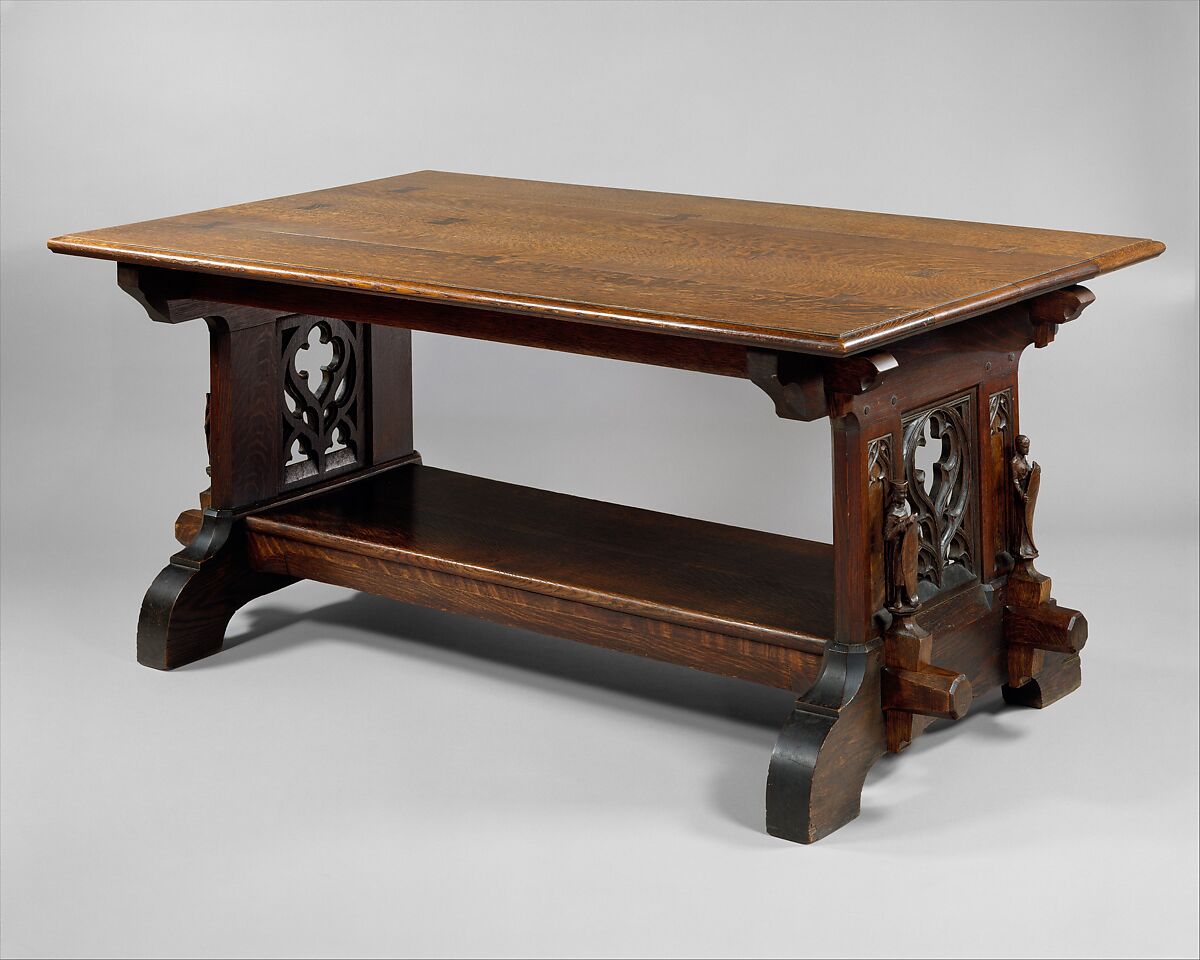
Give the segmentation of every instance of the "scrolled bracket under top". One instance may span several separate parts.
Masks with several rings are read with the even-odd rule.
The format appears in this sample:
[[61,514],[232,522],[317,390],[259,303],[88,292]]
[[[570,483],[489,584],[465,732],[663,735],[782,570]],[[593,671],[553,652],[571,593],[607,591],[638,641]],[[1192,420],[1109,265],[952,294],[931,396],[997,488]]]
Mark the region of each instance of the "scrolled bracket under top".
[[285,309],[272,309],[220,302],[181,295],[174,289],[175,272],[118,263],[117,268],[118,286],[140,304],[153,322],[174,324],[202,318],[212,321],[217,317],[227,329],[241,329],[271,322],[291,312]]
[[1095,299],[1094,294],[1086,287],[1075,285],[1045,294],[1030,301],[1029,307],[1031,320],[1034,327],[1034,345],[1038,348],[1045,347],[1054,340],[1059,325],[1076,319]]

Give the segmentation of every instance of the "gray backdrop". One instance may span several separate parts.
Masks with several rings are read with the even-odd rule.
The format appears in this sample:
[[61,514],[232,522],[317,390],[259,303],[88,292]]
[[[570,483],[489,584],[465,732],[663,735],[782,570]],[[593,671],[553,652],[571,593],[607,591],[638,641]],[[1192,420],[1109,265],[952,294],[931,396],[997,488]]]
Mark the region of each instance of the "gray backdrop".
[[[1193,4],[151,4],[2,3],[3,692],[2,947],[5,956],[746,955],[1194,955],[1197,948],[1196,499],[1197,7]],[[762,781],[788,695],[309,584],[250,605],[229,632],[254,641],[170,675],[137,667],[132,643],[140,595],[172,550],[171,521],[205,483],[201,421],[207,372],[204,325],[156,326],[116,287],[113,265],[50,255],[49,236],[373,178],[424,168],[1156,237],[1169,246],[1162,259],[1092,282],[1098,302],[1049,349],[1025,355],[1022,423],[1045,470],[1038,537],[1057,597],[1086,611],[1092,627],[1082,690],[1046,712],[1001,710],[994,699],[872,772],[860,820],[814,848],[785,844],[762,833]],[[417,445],[431,464],[600,498],[816,538],[829,537],[827,426],[777,421],[766,398],[745,382],[422,334],[415,335]]]

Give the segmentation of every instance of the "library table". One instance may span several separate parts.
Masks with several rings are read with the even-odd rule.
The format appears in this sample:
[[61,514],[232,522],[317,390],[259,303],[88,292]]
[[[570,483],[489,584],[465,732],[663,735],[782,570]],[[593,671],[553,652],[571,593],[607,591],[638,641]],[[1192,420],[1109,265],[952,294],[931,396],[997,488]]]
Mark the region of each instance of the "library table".
[[[318,580],[794,691],[797,698],[771,758],[766,787],[766,830],[791,841],[814,842],[857,816],[866,772],[885,751],[901,751],[935,719],[957,720],[980,693],[1001,685],[1007,702],[1043,708],[1078,687],[1086,618],[1051,598],[1051,580],[1037,569],[1033,520],[1042,474],[1018,425],[1018,363],[1026,346],[1045,347],[1094,300],[1081,281],[1158,255],[1165,247],[1153,240],[424,171],[391,178],[55,238],[51,250],[116,261],[118,283],[159,323],[204,319],[210,329],[211,386],[204,421],[211,475],[200,506],[179,516],[175,533],[184,546],[154,580],[142,604],[136,644],[140,663],[167,670],[219,652],[230,616],[246,602],[300,579]],[[777,416],[802,421],[829,418],[832,438],[833,544],[825,544],[547,492],[425,466],[413,446],[410,337],[413,329],[743,378],[766,394]]]

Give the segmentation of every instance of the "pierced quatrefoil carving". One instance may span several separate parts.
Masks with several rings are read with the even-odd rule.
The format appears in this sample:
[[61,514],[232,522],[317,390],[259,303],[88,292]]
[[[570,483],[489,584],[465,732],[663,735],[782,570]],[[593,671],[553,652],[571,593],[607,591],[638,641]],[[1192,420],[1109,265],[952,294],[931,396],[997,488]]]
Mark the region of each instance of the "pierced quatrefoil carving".
[[313,481],[362,464],[362,326],[334,319],[298,316],[281,323],[281,376],[283,388],[283,483],[285,487]]
[[971,395],[965,395],[903,417],[903,452],[909,499],[916,517],[919,536],[918,566],[920,578],[942,587],[947,568],[959,564],[972,573],[977,572],[974,523],[976,511],[973,477],[974,437]]

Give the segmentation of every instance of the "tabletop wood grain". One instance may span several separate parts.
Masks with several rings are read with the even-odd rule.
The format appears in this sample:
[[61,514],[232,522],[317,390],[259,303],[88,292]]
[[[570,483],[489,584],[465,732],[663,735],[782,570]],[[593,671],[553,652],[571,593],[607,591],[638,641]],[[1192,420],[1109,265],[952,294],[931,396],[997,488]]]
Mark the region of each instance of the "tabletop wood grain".
[[944,325],[1158,255],[1165,247],[1153,240],[820,208],[422,171],[391,178],[55,238],[48,243],[53,251],[131,263],[452,303],[522,314],[757,346],[838,355],[876,347],[923,329]]

